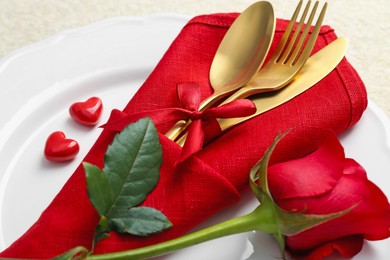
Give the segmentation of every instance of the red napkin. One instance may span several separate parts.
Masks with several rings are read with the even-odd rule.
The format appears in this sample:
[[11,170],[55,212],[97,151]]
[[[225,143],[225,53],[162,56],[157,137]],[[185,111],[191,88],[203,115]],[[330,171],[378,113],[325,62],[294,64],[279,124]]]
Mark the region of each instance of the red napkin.
[[[232,129],[209,144],[179,167],[173,167],[182,149],[160,133],[160,140],[163,148],[163,163],[159,184],[143,204],[160,210],[170,219],[174,226],[170,230],[144,238],[127,235],[122,235],[112,232],[110,237],[99,242],[95,250],[96,253],[110,252],[144,246],[173,238],[181,235],[220,210],[237,202],[240,198],[240,193],[248,188],[248,175],[250,170],[261,157],[279,131],[293,130],[282,141],[273,155],[273,162],[291,159],[307,153],[315,146],[327,129],[331,129],[339,133],[354,125],[360,118],[367,105],[366,91],[360,77],[345,58],[337,68],[314,87],[287,103]],[[186,82],[197,82],[201,87],[201,97],[205,98],[212,93],[208,78],[210,65],[216,50],[227,29],[238,14],[215,14],[195,17],[181,31],[157,66],[124,110],[127,114],[148,110],[180,106],[176,93],[176,84]],[[46,258],[55,256],[78,245],[90,247],[95,227],[99,217],[87,198],[84,170],[80,166],[36,223],[18,240],[0,254],[1,257]],[[112,140],[115,133],[105,129],[84,160],[102,167],[104,154],[107,146]],[[323,25],[314,52],[336,39],[333,29]],[[288,21],[278,20],[273,44],[270,53],[272,54],[284,31]],[[156,125],[159,131],[164,134],[175,122]]]

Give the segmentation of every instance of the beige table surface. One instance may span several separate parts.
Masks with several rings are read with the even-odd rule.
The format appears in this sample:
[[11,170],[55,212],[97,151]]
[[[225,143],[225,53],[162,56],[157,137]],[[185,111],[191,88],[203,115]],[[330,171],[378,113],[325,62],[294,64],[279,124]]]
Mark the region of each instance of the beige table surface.
[[[16,50],[27,45],[47,38],[61,31],[87,25],[106,18],[122,16],[141,16],[158,13],[177,13],[192,16],[209,13],[222,12],[241,12],[255,0],[132,0],[0,0],[0,57],[11,54]],[[352,64],[356,68],[366,85],[370,100],[376,104],[390,117],[390,58],[390,13],[390,0],[328,0],[329,6],[325,22],[333,27],[338,35],[348,37],[351,42],[346,56]],[[289,18],[298,1],[288,0],[268,0],[273,4],[277,17],[284,18]]]

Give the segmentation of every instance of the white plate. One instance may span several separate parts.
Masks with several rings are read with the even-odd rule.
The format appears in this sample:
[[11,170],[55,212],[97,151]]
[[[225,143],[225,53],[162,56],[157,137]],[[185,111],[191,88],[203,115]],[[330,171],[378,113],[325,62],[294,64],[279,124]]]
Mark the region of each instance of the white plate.
[[[28,46],[5,57],[0,62],[0,234],[0,250],[4,249],[25,232],[37,219],[73,172],[100,133],[101,129],[84,127],[76,124],[68,116],[68,108],[71,103],[95,96],[102,98],[105,107],[101,122],[106,121],[110,110],[114,108],[123,108],[127,102],[138,89],[183,26],[188,21],[189,17],[174,15],[158,15],[140,18],[119,18],[107,20],[85,27],[59,34],[47,40]],[[341,137],[348,156],[353,157],[363,165],[368,172],[370,178],[388,195],[390,194],[390,128],[388,118],[371,102],[362,119],[353,129]],[[268,235],[256,233],[248,233],[220,239],[192,247],[160,259],[224,259],[228,260],[273,258],[279,255],[276,245]],[[82,150],[74,161],[64,164],[55,164],[47,162],[43,156],[43,149],[46,138],[52,132],[58,130],[64,131],[66,135],[79,141]],[[221,213],[200,226],[204,227],[222,220],[249,212],[256,205],[252,195],[247,193],[240,204]],[[390,259],[390,239],[382,241],[365,244],[363,252],[354,259]]]

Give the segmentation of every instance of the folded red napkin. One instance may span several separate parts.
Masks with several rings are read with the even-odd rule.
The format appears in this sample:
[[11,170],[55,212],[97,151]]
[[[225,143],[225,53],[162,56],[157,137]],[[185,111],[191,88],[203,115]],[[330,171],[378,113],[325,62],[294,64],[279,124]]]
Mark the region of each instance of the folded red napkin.
[[[163,162],[159,184],[143,204],[161,210],[173,224],[172,228],[162,233],[142,238],[129,235],[122,235],[112,232],[109,237],[98,243],[95,252],[99,253],[123,250],[147,245],[170,239],[181,235],[220,210],[233,204],[240,199],[240,193],[248,188],[248,173],[275,137],[277,132],[292,129],[291,133],[284,138],[273,155],[273,162],[295,158],[309,152],[327,129],[331,129],[339,133],[354,125],[360,118],[367,105],[367,99],[364,86],[358,75],[345,58],[337,68],[314,87],[287,103],[232,129],[213,141],[178,167],[174,166],[181,151],[180,147],[163,135],[175,122],[171,122],[157,125],[163,150]],[[178,83],[195,82],[200,85],[202,99],[213,93],[208,78],[211,63],[216,50],[222,38],[238,14],[215,14],[195,17],[184,27],[154,70],[136,94],[124,109],[126,113],[130,114],[148,110],[181,106],[177,98],[176,87]],[[0,255],[2,257],[37,258],[46,258],[55,256],[78,245],[90,247],[95,227],[99,219],[87,196],[84,169],[80,166],[38,220],[27,232]],[[106,128],[84,160],[102,167],[104,154],[115,133]],[[313,51],[317,51],[337,38],[334,31],[328,26],[323,26]],[[288,21],[278,20],[273,44],[270,53],[272,54],[284,31]]]

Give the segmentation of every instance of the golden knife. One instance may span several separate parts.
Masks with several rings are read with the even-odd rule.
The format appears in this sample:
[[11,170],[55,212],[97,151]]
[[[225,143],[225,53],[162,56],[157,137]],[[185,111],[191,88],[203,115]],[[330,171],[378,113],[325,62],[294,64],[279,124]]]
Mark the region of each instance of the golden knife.
[[276,92],[271,93],[268,95],[258,95],[250,98],[255,104],[257,109],[256,113],[250,116],[242,118],[238,118],[220,119],[219,122],[222,132],[236,125],[252,118],[278,106],[281,105],[297,96],[310,88],[330,73],[339,63],[342,59],[344,57],[348,42],[346,38],[339,38],[334,41],[310,57],[301,70],[294,78],[294,80],[286,87]]
[[[218,119],[218,122],[221,128],[222,132],[263,113],[287,102],[310,88],[326,76],[337,66],[344,56],[346,51],[348,42],[346,38],[342,37],[332,42],[309,58],[299,73],[295,76],[293,81],[284,88],[278,91],[267,94],[261,94],[248,98],[255,103],[257,109],[256,113],[250,116],[240,118]],[[184,143],[186,136],[185,134],[177,143],[182,146]]]

